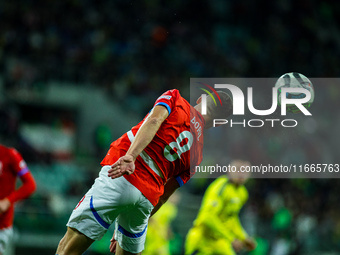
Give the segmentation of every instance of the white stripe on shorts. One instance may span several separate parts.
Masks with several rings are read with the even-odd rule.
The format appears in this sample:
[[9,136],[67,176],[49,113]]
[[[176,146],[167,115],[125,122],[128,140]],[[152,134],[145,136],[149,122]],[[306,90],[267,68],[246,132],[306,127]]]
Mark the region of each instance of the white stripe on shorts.
[[[163,179],[164,179],[164,177],[161,171],[158,166],[147,153],[143,150],[140,155],[141,157],[144,161],[152,170],[153,171],[159,176]],[[134,136],[132,131],[131,130],[127,132],[127,135],[131,143],[132,143],[135,137]]]

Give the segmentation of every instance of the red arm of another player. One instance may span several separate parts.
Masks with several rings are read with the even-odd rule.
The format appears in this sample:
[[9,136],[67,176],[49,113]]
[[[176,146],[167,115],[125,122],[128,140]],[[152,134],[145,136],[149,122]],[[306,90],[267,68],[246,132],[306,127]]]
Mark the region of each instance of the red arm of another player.
[[34,192],[36,188],[36,184],[34,179],[31,173],[29,172],[26,173],[20,177],[22,184],[20,188],[16,190],[7,197],[7,198],[11,203],[12,204],[18,201],[26,198],[32,194]]
[[135,165],[134,167],[134,162],[139,154],[145,149],[152,140],[163,122],[167,118],[169,114],[167,108],[161,105],[156,105],[152,110],[142,125],[139,129],[135,137],[135,138],[125,156],[124,156],[119,159],[113,164],[108,172],[108,176],[112,178],[112,179],[117,178],[125,174],[132,174],[134,171]]

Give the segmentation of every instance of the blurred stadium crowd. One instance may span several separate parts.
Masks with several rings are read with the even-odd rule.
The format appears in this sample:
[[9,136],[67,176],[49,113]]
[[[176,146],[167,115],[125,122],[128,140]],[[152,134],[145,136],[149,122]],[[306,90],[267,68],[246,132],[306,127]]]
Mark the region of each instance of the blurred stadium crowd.
[[[65,223],[73,207],[92,183],[109,143],[125,130],[117,123],[114,128],[104,123],[96,123],[97,127],[89,139],[94,149],[85,152],[79,144],[77,134],[87,127],[78,123],[77,113],[66,105],[59,105],[57,112],[44,102],[43,97],[37,102],[33,100],[23,101],[19,94],[45,94],[47,84],[54,82],[81,89],[94,88],[101,90],[112,103],[128,112],[126,122],[134,117],[135,124],[149,110],[157,96],[168,89],[176,88],[189,98],[189,77],[278,77],[286,72],[297,71],[309,77],[335,77],[339,75],[340,57],[339,2],[329,1],[282,0],[276,1],[201,1],[155,1],[151,0],[137,1],[74,0],[70,1],[2,1],[0,3],[0,107],[0,143],[16,147],[27,161],[38,182],[38,192],[30,199],[19,205],[17,212],[16,225],[22,235],[27,237],[21,246],[31,247],[33,255],[46,246],[53,250],[55,243],[63,232]],[[340,250],[340,203],[339,199],[340,185],[339,179],[253,179],[248,184],[250,198],[242,216],[246,229],[259,238],[259,249],[252,254],[286,255],[291,254],[337,254],[332,252]],[[252,163],[263,162],[281,163],[288,159],[306,163],[338,163],[340,138],[337,134],[340,127],[339,99],[340,89],[338,84],[325,85],[321,88],[314,84],[319,107],[312,107],[313,114],[319,116],[320,123],[305,123],[302,131],[294,137],[288,138],[273,132],[266,132],[240,140],[233,136],[228,157],[247,157]],[[66,153],[58,154],[38,149],[25,138],[23,124],[33,121],[37,124],[56,127],[64,134],[72,135],[70,139],[76,145]],[[178,215],[173,224],[173,229],[180,241],[176,242],[177,254],[181,254],[184,237],[191,224],[188,220],[195,217],[202,194],[211,180],[194,179],[182,190],[181,199],[196,198],[196,202],[189,206],[181,201],[178,206]],[[33,234],[56,237],[32,246]],[[106,253],[100,247],[88,254]],[[286,139],[296,139],[293,145]],[[106,111],[98,107],[97,111]]]
[[38,87],[50,79],[78,83],[93,83],[115,93],[118,88],[137,95],[154,91],[158,92],[173,86],[183,86],[189,77],[276,77],[288,70],[298,70],[309,77],[330,77],[338,75],[339,55],[339,18],[336,12],[339,8],[339,4],[332,1],[294,1],[282,0],[273,2],[267,1],[243,1],[239,3],[219,0],[210,2],[202,1],[135,1],[78,1],[2,1],[0,13],[2,20],[0,38],[1,57],[6,79],[6,86],[27,86]]

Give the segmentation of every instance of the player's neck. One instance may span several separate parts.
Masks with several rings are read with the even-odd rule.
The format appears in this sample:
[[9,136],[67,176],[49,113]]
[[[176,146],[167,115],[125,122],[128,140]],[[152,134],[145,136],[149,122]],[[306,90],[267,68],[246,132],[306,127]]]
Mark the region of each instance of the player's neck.
[[202,115],[201,108],[202,110],[201,103],[198,104],[193,107],[201,114],[205,121],[205,124],[204,129],[207,129],[212,127],[212,125],[213,127],[212,122],[209,116],[207,115]]

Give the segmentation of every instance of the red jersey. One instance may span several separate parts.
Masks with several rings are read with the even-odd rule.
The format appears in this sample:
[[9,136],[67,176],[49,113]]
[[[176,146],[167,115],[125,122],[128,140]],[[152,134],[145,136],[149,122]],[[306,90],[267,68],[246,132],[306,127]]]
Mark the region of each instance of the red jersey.
[[[12,148],[8,148],[4,146],[0,145],[0,199],[8,198],[11,203],[10,207],[7,211],[0,215],[0,229],[6,228],[12,226],[13,222],[14,214],[14,202],[26,197],[32,193],[35,189],[35,183],[25,162],[21,156],[16,150]],[[15,190],[17,177],[20,177],[24,184],[17,190]]]
[[[158,204],[159,197],[164,193],[164,185],[169,177],[175,177],[180,186],[186,183],[194,172],[190,166],[198,165],[202,161],[203,141],[203,131],[205,123],[203,116],[182,97],[177,89],[166,91],[157,99],[154,106],[161,105],[167,108],[169,115],[162,124],[151,142],[136,159],[135,164],[136,168],[133,174],[124,176],[127,180],[143,193],[143,195],[154,205]],[[145,118],[138,124],[129,131],[111,144],[109,151],[101,163],[101,165],[111,165],[117,161],[120,157],[125,155],[131,144],[138,130],[144,122]]]

